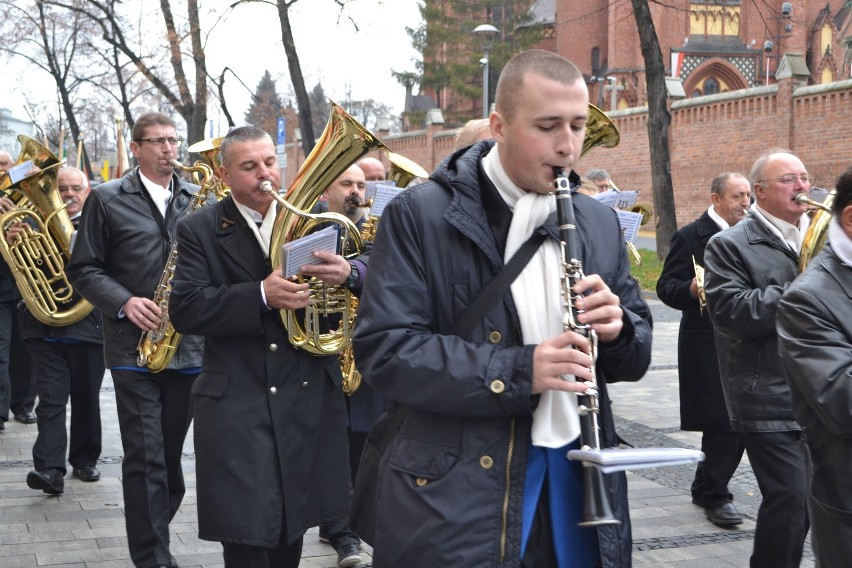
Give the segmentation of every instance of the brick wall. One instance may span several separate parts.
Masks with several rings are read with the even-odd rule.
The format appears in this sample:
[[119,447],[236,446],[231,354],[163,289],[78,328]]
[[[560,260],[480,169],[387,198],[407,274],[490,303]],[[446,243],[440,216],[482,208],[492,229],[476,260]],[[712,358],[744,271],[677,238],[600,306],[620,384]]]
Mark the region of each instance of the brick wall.
[[[748,177],[752,163],[766,149],[776,146],[788,148],[798,155],[821,187],[833,187],[836,177],[852,163],[852,146],[848,142],[848,109],[852,108],[852,80],[812,86],[797,86],[793,80],[784,80],[778,84],[677,101],[671,105],[672,119],[670,133],[672,176],[678,227],[692,221],[709,206],[709,185],[714,176],[725,171],[739,172]],[[652,202],[649,147],[647,129],[647,110],[643,107],[608,113],[620,133],[620,145],[613,149],[594,148],[582,158],[575,168],[581,175],[590,168],[605,168],[621,190],[639,190],[639,201]],[[452,152],[456,129],[442,130],[440,125],[433,125],[424,130],[382,137],[389,148],[408,157],[430,171]],[[288,159],[287,180],[292,179],[298,165],[294,155]]]

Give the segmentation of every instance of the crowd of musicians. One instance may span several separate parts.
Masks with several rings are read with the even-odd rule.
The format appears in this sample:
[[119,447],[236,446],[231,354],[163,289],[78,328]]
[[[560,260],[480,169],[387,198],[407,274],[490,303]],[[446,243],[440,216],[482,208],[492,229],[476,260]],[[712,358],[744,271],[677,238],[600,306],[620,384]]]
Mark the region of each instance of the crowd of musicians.
[[[38,424],[28,487],[61,496],[68,468],[79,481],[97,482],[101,442],[99,392],[106,368],[113,380],[123,453],[121,473],[130,559],[137,568],[176,567],[168,530],[186,492],[180,457],[189,427],[194,427],[199,537],[221,543],[226,568],[298,567],[306,529],[320,526],[320,537],[334,545],[341,568],[362,564],[361,540],[371,544],[375,567],[466,566],[622,568],[631,566],[632,542],[625,473],[609,473],[592,489],[587,463],[567,458],[568,450],[620,446],[606,385],[641,379],[650,365],[652,318],[630,265],[617,214],[584,191],[574,167],[584,151],[590,108],[584,77],[573,63],[551,52],[531,50],[512,57],[499,76],[494,112],[436,170],[390,200],[379,218],[370,217],[367,184],[387,177],[384,165],[364,148],[355,159],[322,164],[322,186],[294,199],[309,206],[291,213],[271,137],[252,126],[236,127],[220,141],[213,173],[228,193],[198,203],[210,179],[195,185],[176,161],[182,140],[172,119],[156,112],[139,116],[129,146],[138,166],[92,189],[83,171],[64,165],[51,173],[74,232],[63,270],[75,292],[92,310],[61,326],[40,317],[29,296],[20,294],[8,262],[0,263],[0,419]],[[839,176],[825,207],[807,198],[814,183],[801,159],[786,148],[766,148],[748,173],[722,172],[710,185],[708,209],[674,235],[656,291],[663,302],[683,312],[678,347],[682,429],[701,431],[705,460],[696,467],[691,497],[713,523],[726,528],[743,522],[727,484],[746,452],[762,494],[750,567],[797,568],[809,529],[817,567],[837,567],[852,559],[852,387],[852,168]],[[342,228],[338,252],[316,251],[295,277],[280,267],[282,223],[327,211],[315,231],[331,224]],[[331,290],[342,290],[356,313],[351,337],[338,348],[307,347],[292,334]],[[34,210],[11,217],[28,204],[0,196],[4,251],[47,228]],[[160,331],[166,321],[176,334],[165,368],[153,370],[139,356],[140,336]],[[325,332],[347,325],[340,313],[313,322]],[[362,383],[352,386],[341,355],[353,356]],[[8,153],[0,151],[0,171],[16,165]],[[70,436],[64,422],[70,398]],[[590,501],[606,504],[590,514]]]

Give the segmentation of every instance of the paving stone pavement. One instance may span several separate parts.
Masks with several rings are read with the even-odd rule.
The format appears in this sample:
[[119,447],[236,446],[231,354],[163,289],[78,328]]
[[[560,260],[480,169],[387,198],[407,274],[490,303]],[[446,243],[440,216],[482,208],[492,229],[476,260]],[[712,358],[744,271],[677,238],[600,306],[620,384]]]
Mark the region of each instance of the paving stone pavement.
[[[98,483],[84,483],[67,475],[64,495],[52,498],[25,486],[26,473],[32,468],[31,448],[37,432],[35,426],[9,421],[0,436],[0,568],[24,568],[48,566],[59,568],[132,568],[127,549],[120,475],[121,448],[112,383],[108,373],[101,392],[104,449],[99,467],[103,476]],[[746,518],[744,523],[732,529],[722,529],[707,521],[702,509],[692,504],[689,491],[694,471],[692,467],[672,467],[628,472],[631,516],[633,524],[633,565],[637,568],[747,568],[760,494],[748,463],[744,459],[731,483],[736,505]],[[700,433],[679,431],[676,345],[679,315],[650,296],[655,322],[652,367],[640,382],[611,385],[610,390],[621,436],[637,447],[700,447]],[[183,465],[188,492],[171,527],[171,550],[182,567],[222,568],[221,545],[197,538],[195,464],[191,429],[184,448]],[[302,566],[308,568],[335,568],[337,556],[329,545],[319,542],[316,528],[305,536]],[[812,553],[808,542],[800,568],[814,568]],[[366,546],[365,561],[369,562],[371,550]]]

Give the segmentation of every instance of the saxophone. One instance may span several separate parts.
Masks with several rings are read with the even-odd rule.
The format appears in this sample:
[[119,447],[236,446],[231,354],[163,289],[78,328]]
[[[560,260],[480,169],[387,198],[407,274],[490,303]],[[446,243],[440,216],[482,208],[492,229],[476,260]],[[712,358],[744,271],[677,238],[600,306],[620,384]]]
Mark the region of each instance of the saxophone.
[[[160,308],[162,315],[159,325],[156,329],[143,332],[137,348],[138,355],[137,364],[141,367],[145,367],[152,372],[156,373],[165,369],[176,352],[182,335],[175,330],[168,313],[168,303],[171,291],[171,281],[175,271],[178,252],[176,239],[172,245],[162,274],[154,295],[153,300]],[[199,191],[193,195],[186,211],[187,215],[206,203],[208,195],[212,192],[215,181],[211,168],[202,162],[197,162],[192,166],[186,166],[173,159],[170,163],[177,169],[199,175],[201,183]]]

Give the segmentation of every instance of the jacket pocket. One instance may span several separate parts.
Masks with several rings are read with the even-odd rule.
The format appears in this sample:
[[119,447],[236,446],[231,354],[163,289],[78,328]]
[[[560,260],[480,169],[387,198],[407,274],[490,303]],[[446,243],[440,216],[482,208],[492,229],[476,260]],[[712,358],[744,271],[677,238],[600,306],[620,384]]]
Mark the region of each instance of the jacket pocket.
[[389,459],[389,465],[393,470],[427,480],[437,480],[446,475],[456,463],[461,452],[462,420],[433,421],[423,416],[409,415],[404,422]]
[[192,394],[197,395],[221,398],[225,390],[230,379],[230,375],[226,373],[206,371],[199,374],[194,382],[191,390]]

